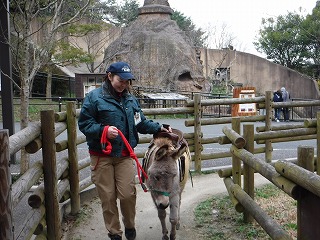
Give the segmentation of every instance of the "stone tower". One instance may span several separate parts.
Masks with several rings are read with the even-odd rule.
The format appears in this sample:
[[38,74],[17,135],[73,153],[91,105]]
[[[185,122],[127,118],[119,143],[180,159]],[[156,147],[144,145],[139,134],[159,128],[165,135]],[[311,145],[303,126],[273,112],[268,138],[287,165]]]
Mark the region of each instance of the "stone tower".
[[143,7],[139,8],[139,17],[128,27],[123,29],[118,39],[117,39],[106,48],[104,57],[105,61],[104,70],[111,63],[115,61],[127,61],[131,66],[136,79],[133,83],[134,86],[143,87],[147,91],[205,91],[206,85],[203,75],[202,66],[199,60],[199,54],[193,46],[190,39],[186,35],[170,17],[173,12],[167,0],[145,0]]

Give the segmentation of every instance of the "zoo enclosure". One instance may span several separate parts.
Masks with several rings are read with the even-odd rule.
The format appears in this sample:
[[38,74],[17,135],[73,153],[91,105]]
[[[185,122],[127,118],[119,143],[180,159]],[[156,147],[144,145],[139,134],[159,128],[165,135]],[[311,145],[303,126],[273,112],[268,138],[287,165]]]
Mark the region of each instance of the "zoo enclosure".
[[[88,187],[92,185],[90,176],[80,180],[79,175],[84,169],[89,168],[90,158],[79,159],[77,153],[77,145],[86,142],[83,135],[77,136],[76,120],[80,111],[76,106],[75,102],[67,102],[67,111],[55,113],[51,110],[41,112],[41,122],[32,123],[29,127],[9,137],[5,129],[1,131],[1,148],[3,153],[0,160],[0,167],[7,177],[1,180],[3,195],[7,198],[2,198],[0,203],[1,209],[5,209],[3,215],[7,221],[2,221],[1,232],[2,237],[6,239],[30,239],[34,234],[36,239],[61,239],[61,224],[64,215],[68,213],[75,214],[79,212],[81,196]],[[192,153],[192,159],[195,163],[195,171],[201,173],[201,162],[233,156],[230,151],[215,153],[203,154],[202,150],[206,144],[219,143],[231,143],[227,137],[223,136],[211,138],[204,138],[201,129],[201,125],[232,123],[232,117],[216,118],[202,118],[203,107],[207,106],[240,104],[245,103],[256,103],[259,108],[266,108],[266,115],[240,117],[238,121],[245,122],[265,121],[265,127],[260,130],[268,132],[277,129],[272,127],[272,110],[275,105],[272,101],[272,92],[267,92],[265,97],[258,97],[250,99],[214,99],[202,100],[200,95],[195,95],[194,99],[185,103],[184,107],[156,109],[144,109],[144,115],[189,114],[194,116],[194,120],[186,120],[184,125],[193,127],[193,132],[184,134]],[[17,153],[22,147],[31,154],[42,151],[42,159],[40,159],[11,186],[9,163],[10,156]],[[24,218],[26,222],[13,228],[15,224],[12,215],[17,206],[28,193],[32,187],[36,189],[27,197],[27,204],[33,208]],[[265,153],[267,163],[272,160],[272,146],[270,138],[263,136],[259,139],[265,147],[254,149],[254,153]],[[306,102],[296,102],[282,103],[276,106],[287,107],[320,106],[320,101]],[[293,135],[288,133],[287,138],[282,138],[283,141],[290,141],[301,135],[302,130],[295,130]],[[304,132],[302,139],[316,139],[314,129]],[[67,139],[56,142],[56,137],[67,130]],[[67,157],[57,159],[57,152],[67,151]],[[151,137],[140,138],[139,144],[151,142]],[[143,157],[144,151],[136,153],[139,158]],[[272,137],[277,140],[276,132]]]

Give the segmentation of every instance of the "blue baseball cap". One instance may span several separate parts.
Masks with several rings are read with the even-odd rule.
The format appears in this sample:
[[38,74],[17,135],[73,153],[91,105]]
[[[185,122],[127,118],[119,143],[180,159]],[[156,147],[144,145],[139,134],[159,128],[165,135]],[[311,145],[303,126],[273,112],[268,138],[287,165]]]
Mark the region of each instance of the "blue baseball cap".
[[109,73],[107,72],[113,73],[117,75],[123,80],[135,80],[135,78],[133,74],[131,73],[131,69],[128,63],[124,62],[114,62],[116,63],[112,63],[108,68],[106,72]]

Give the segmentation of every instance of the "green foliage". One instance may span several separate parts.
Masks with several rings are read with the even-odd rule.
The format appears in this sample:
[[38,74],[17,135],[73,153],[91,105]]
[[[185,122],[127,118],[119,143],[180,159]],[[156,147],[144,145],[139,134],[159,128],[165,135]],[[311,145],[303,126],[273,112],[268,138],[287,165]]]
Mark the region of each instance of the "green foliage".
[[319,78],[320,76],[320,4],[317,5],[319,6],[317,6],[313,9],[312,14],[307,15],[304,21],[302,22],[301,27],[302,31],[301,32],[301,36],[303,43],[307,46],[307,50],[304,57],[308,60],[306,62],[307,67],[307,71],[309,71],[309,75]]
[[274,62],[293,69],[297,69],[301,68],[303,61],[303,54],[305,50],[305,46],[301,43],[301,31],[300,27],[299,27],[303,20],[302,16],[296,13],[289,13],[286,15],[281,15],[275,18],[262,19],[263,26],[260,30],[260,37],[257,42],[254,43],[258,50],[264,52],[267,56],[267,58],[272,59]]
[[210,93],[215,94],[226,94],[227,90],[226,86],[217,85],[213,85],[212,90],[212,92]]
[[196,222],[200,225],[202,225],[206,223],[210,223],[211,220],[210,220],[212,205],[212,200],[210,199],[208,199],[198,205],[195,210],[195,216]]
[[188,37],[192,40],[194,46],[197,47],[204,47],[205,43],[206,39],[207,41],[208,35],[200,28],[196,28],[195,24],[192,22],[191,18],[186,16],[182,13],[178,11],[174,11],[171,17],[172,20],[176,21],[180,29],[184,31]]
[[127,26],[132,22],[138,17],[138,10],[139,6],[137,2],[134,0],[125,0],[125,2],[123,5],[119,6],[119,8],[116,12],[116,16],[118,20],[121,24],[123,26]]
[[[122,27],[126,27],[138,17],[138,12],[139,4],[135,1],[137,0],[126,0],[121,4],[116,4],[115,1],[111,0],[111,1],[106,2],[102,8],[103,8],[103,18],[108,22],[116,26]],[[103,5],[103,3],[100,4]]]
[[267,185],[262,188],[259,188],[255,189],[255,195],[258,197],[267,199],[273,197],[278,196],[279,192],[274,186],[270,184],[271,185]]
[[186,16],[182,13],[178,11],[174,11],[171,17],[171,19],[176,21],[180,29],[187,32],[192,30],[195,29],[195,26],[192,21],[191,18]]
[[235,211],[231,202],[229,196],[217,196],[208,199],[202,202],[196,207],[194,212],[195,214],[196,228],[200,231],[203,236],[203,240],[212,240],[243,239],[260,239],[260,235],[261,236],[265,235],[264,231],[260,228],[254,228],[252,225],[244,223],[242,219],[242,215]]
[[294,12],[289,12],[288,14],[266,19],[262,19],[262,26],[259,32],[259,38],[254,44],[258,51],[266,54],[268,59],[272,59],[274,62],[309,75],[318,79],[320,75],[320,6],[319,4],[313,9],[312,14],[309,14],[305,17],[301,14]]
[[99,32],[103,30],[104,30],[104,26],[100,23],[93,23],[89,24],[72,24],[67,27],[65,31],[67,33],[73,36],[84,36],[90,33],[95,32]]
[[286,229],[292,229],[296,231],[297,229],[297,224],[295,223],[288,223],[284,225]]
[[[221,195],[223,196],[214,196],[204,201],[197,205],[194,211],[195,221],[195,230],[201,234],[203,240],[219,240],[242,239],[271,239],[263,229],[263,228],[256,223],[250,224],[243,221],[243,214],[236,212],[229,196]],[[285,212],[289,211],[290,207],[296,210],[296,207],[292,205],[291,200],[289,201],[285,198],[286,194],[272,184],[269,184],[255,189],[255,202],[263,208],[270,216],[279,221],[283,228],[288,231],[295,232],[297,228],[296,223],[288,214],[283,213],[279,213],[284,205],[289,207],[282,210]]]
[[38,112],[38,108],[35,106],[29,105],[29,114],[33,114]]
[[57,62],[64,65],[72,65],[76,66],[80,63],[89,63],[94,61],[94,57],[85,51],[83,49],[72,46],[70,43],[66,42],[61,42],[58,44],[57,51],[59,52],[54,55],[55,62]]
[[16,174],[18,175],[11,174],[11,179],[12,183],[11,181],[12,184],[16,182],[22,175],[20,174]]
[[[59,106],[58,102],[55,102],[49,103],[44,100],[36,99],[30,99],[29,110],[29,120],[32,121],[39,121],[40,119],[40,112],[43,110],[54,110],[55,112],[59,112]],[[19,98],[14,98],[13,107],[13,109],[14,121],[19,122],[21,121],[20,114],[20,108],[21,102]],[[3,118],[2,109],[2,108],[0,108],[0,121],[3,121],[2,116]],[[66,109],[65,104],[63,101],[62,110],[63,111],[67,110]],[[0,97],[0,105],[2,105],[2,102]]]

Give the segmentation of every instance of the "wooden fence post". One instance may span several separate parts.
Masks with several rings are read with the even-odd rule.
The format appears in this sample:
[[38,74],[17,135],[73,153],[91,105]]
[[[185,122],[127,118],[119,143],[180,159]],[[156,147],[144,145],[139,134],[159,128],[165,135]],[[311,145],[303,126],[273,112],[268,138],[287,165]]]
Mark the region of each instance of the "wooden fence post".
[[[232,156],[232,172],[233,182],[241,187],[241,180],[242,172],[241,165],[241,161],[237,156],[233,155]],[[234,117],[236,118],[232,118],[232,129],[239,134],[240,134],[240,129],[241,121],[239,117]]]
[[70,190],[71,208],[71,214],[75,215],[79,212],[80,208],[79,179],[78,161],[77,150],[77,144],[76,146],[77,138],[77,134],[76,107],[75,102],[67,102],[66,106],[67,108],[67,131],[68,149],[69,171]]
[[57,179],[56,158],[55,135],[54,119],[55,119],[53,110],[48,110],[46,111],[41,111],[41,122],[42,144],[43,169],[44,173],[45,200],[46,217],[47,227],[47,239],[51,240],[52,239],[61,239],[61,230],[60,217],[58,197],[57,188]]
[[[320,218],[320,205],[319,207],[320,198],[316,195],[306,189],[302,189],[299,196],[297,200],[297,240],[307,240],[320,239],[320,230],[319,226]],[[298,165],[314,173],[314,148],[306,146],[298,146]]]
[[12,240],[14,239],[13,228],[12,205],[11,198],[11,175],[9,166],[10,166],[9,142],[9,131],[6,129],[1,129],[0,132],[0,153],[1,151],[0,158],[0,198],[0,239],[5,239]]
[[317,112],[317,154],[316,167],[316,171],[319,176],[320,174],[320,112]]
[[[243,164],[244,182],[244,190],[253,200],[254,198],[254,169],[249,166],[249,165],[245,163]],[[244,149],[251,153],[254,153],[254,125],[252,124],[244,124],[243,127],[243,137],[245,138],[246,142]],[[244,213],[244,220],[246,223],[250,223],[254,220],[253,216],[248,212],[250,211],[245,210]]]
[[[266,117],[265,118],[265,131],[269,131],[272,130],[272,125],[273,109],[272,105],[273,99],[273,95],[272,91],[266,91],[265,98]],[[265,143],[265,158],[266,162],[270,163],[272,160],[272,150],[273,152],[272,144],[271,140],[266,140]]]
[[197,93],[197,94],[194,95],[194,150],[195,166],[195,170],[197,173],[201,173],[201,154],[202,150],[201,133],[201,112],[202,114],[201,107],[201,95]]

